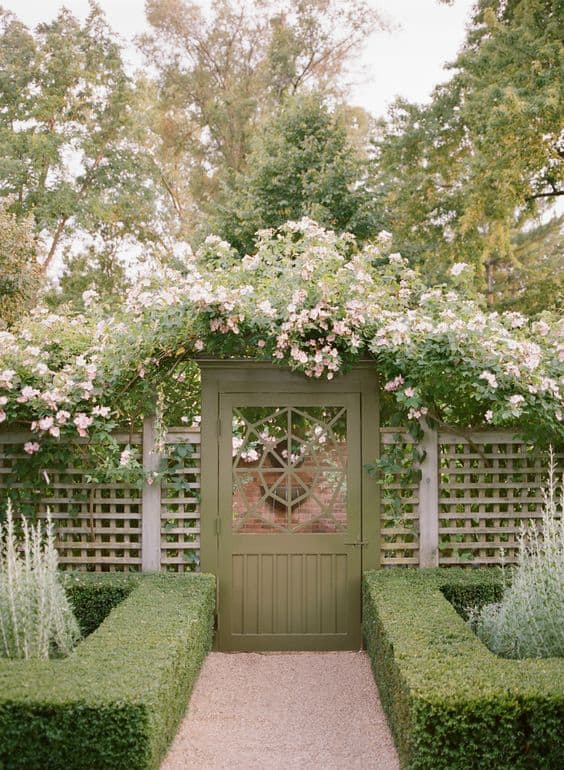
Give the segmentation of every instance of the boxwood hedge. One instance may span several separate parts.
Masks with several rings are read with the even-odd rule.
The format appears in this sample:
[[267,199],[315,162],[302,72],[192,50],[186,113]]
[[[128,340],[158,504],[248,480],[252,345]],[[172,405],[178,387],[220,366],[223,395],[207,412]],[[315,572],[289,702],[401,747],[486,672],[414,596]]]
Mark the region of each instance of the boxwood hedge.
[[[97,629],[81,643],[67,659],[47,661],[0,661],[0,769],[5,770],[143,770],[157,767],[175,733],[203,660],[211,646],[215,592],[214,577],[205,575],[153,576],[100,582],[105,588],[92,589],[96,581],[77,581],[68,590],[79,614],[89,606],[99,620],[119,594],[129,593],[109,614]],[[94,618],[86,612],[81,621],[92,626]]]
[[140,575],[119,573],[105,573],[101,574],[64,572],[62,576],[63,584],[84,637],[93,632],[109,614],[111,610],[129,595],[140,579]]
[[562,729],[564,714],[564,660],[556,659],[515,661],[499,658],[489,651],[467,626],[461,616],[466,604],[482,604],[500,596],[499,575],[491,570],[415,570],[399,568],[366,573],[363,583],[363,630],[381,698],[398,750],[402,767],[411,770],[524,770],[555,770],[562,767]]

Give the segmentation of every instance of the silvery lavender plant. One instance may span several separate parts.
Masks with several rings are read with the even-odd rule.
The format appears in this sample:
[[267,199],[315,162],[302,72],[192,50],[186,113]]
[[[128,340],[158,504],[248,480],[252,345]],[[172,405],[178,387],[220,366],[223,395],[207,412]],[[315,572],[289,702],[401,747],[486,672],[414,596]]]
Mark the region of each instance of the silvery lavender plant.
[[544,500],[542,522],[539,528],[532,522],[520,532],[517,566],[512,575],[511,582],[507,584],[501,601],[470,612],[469,623],[476,633],[493,652],[501,656],[511,658],[543,658],[564,656],[564,545],[563,486],[557,484],[554,455],[551,450],[547,487],[544,491]]
[[5,524],[0,524],[0,657],[31,659],[46,659],[53,655],[65,655],[70,653],[80,636],[80,631],[57,572],[58,560],[52,523],[49,514],[44,533],[40,521],[35,525],[30,524],[22,517],[22,540],[16,536],[12,506],[9,500]]

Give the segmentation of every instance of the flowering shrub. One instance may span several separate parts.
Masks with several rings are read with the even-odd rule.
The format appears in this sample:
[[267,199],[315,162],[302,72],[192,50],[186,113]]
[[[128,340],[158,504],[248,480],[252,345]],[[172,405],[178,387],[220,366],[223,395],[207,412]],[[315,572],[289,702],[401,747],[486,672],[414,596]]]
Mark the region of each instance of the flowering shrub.
[[96,467],[123,473],[135,466],[134,453],[123,455],[110,440],[113,426],[138,419],[156,399],[173,420],[190,421],[197,410],[198,374],[192,360],[199,352],[219,356],[246,356],[272,360],[312,378],[332,378],[362,358],[372,357],[382,376],[383,389],[402,416],[416,426],[421,417],[460,428],[483,425],[515,427],[528,438],[559,443],[563,436],[560,385],[564,353],[564,323],[547,315],[532,322],[517,313],[488,313],[468,291],[471,268],[459,262],[451,270],[452,285],[428,288],[399,254],[391,253],[390,235],[382,232],[377,242],[358,249],[352,236],[335,234],[306,219],[258,233],[256,252],[241,259],[228,244],[211,235],[196,254],[184,254],[184,270],[167,270],[140,279],[121,307],[108,311],[88,292],[86,313],[70,317],[39,310],[23,322],[17,335],[0,331],[0,422],[27,426],[33,433],[24,450],[32,457],[40,456],[62,438],[89,438],[100,448]]
[[511,581],[506,587],[501,601],[470,612],[469,622],[483,642],[495,653],[508,658],[545,657],[564,657],[564,517],[562,513],[562,489],[559,504],[557,499],[554,459],[551,455],[548,483],[540,531],[532,524],[520,534],[518,564]]
[[0,657],[32,659],[48,659],[51,654],[69,654],[80,636],[79,628],[57,573],[58,557],[55,547],[52,523],[49,519],[44,538],[41,523],[31,527],[22,517],[23,537],[21,543],[16,536],[11,505],[8,501],[6,527],[0,526]]

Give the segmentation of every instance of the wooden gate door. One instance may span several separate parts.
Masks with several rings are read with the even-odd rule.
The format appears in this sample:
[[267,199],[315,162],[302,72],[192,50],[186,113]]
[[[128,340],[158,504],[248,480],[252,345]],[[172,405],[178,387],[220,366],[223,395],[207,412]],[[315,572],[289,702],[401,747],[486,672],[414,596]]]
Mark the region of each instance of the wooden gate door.
[[225,650],[318,650],[357,649],[360,645],[360,591],[362,548],[361,515],[361,448],[360,393],[317,394],[297,393],[258,394],[254,393],[220,394],[218,575],[219,581],[219,648]]

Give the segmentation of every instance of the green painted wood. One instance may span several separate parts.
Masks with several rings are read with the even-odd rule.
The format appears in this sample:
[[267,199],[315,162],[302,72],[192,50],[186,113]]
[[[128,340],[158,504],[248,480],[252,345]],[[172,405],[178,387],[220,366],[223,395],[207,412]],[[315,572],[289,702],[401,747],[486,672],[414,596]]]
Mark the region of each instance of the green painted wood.
[[202,572],[218,575],[218,535],[217,531],[218,511],[218,473],[219,465],[218,456],[219,442],[218,431],[219,381],[216,369],[202,369],[202,395],[201,452],[200,543],[200,566]]
[[[220,395],[219,511],[221,522],[218,565],[221,617],[219,632],[219,647],[225,650],[357,649],[360,645],[360,601],[361,547],[350,544],[361,540],[360,400],[359,394],[250,394]],[[231,440],[231,422],[234,411],[246,407],[297,408],[299,417],[309,407],[345,407],[347,411],[347,528],[344,532],[318,533],[310,532],[240,533],[233,529],[233,464]]]
[[376,569],[381,566],[380,532],[381,526],[381,488],[376,479],[369,476],[365,468],[366,464],[375,462],[380,456],[380,420],[378,379],[375,370],[371,368],[360,371],[361,385],[361,423],[362,489],[362,521],[363,539],[368,543],[363,549],[363,571]]
[[[263,362],[202,361],[203,412],[202,417],[202,570],[212,572],[218,577],[218,632],[215,645],[222,650],[321,650],[356,649],[360,646],[360,582],[363,565],[379,566],[379,504],[378,485],[364,471],[363,466],[377,457],[379,450],[377,381],[373,364],[359,366],[351,373],[331,381],[313,381]],[[231,422],[234,409],[275,407],[298,408],[343,407],[347,408],[347,530],[335,533],[242,533],[233,531],[233,474]],[[351,544],[362,540],[367,543],[362,547]]]

